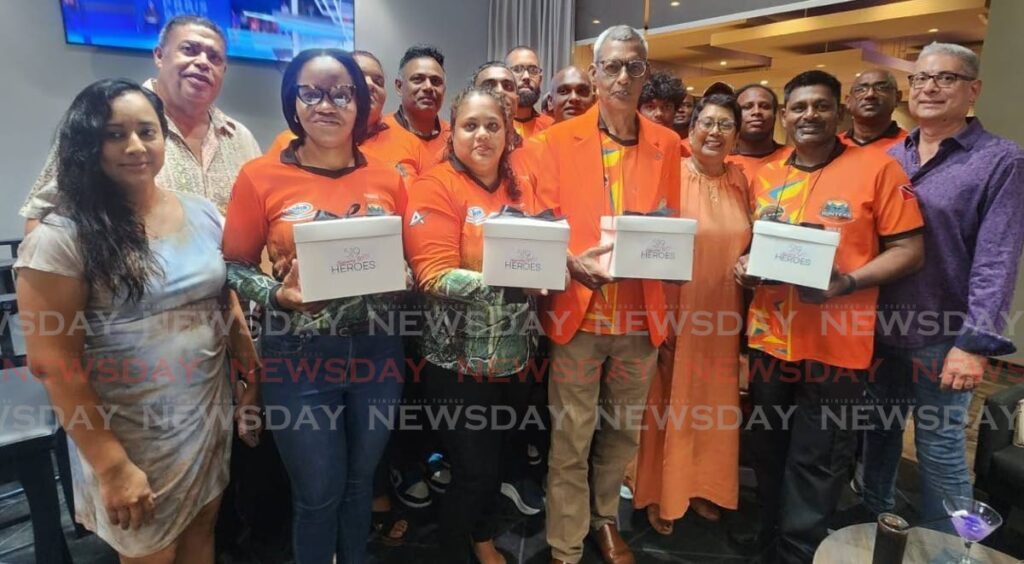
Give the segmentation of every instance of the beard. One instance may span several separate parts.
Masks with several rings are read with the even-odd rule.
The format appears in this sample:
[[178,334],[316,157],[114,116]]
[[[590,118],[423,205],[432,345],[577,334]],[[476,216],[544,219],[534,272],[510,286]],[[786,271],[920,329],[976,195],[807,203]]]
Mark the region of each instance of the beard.
[[518,89],[518,107],[533,107],[539,99],[540,95],[539,89],[536,90],[527,88]]

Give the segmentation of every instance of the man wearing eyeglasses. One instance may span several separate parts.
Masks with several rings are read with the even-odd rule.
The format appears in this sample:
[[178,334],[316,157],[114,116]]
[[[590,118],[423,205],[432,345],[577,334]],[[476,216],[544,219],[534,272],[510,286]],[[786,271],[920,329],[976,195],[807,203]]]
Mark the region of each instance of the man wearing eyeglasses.
[[895,78],[890,72],[879,69],[873,69],[861,73],[854,81],[846,98],[846,107],[852,118],[853,122],[851,129],[838,136],[842,142],[850,146],[869,147],[884,151],[906,138],[908,132],[903,129],[892,119],[892,115],[902,96],[897,86]]
[[[605,563],[632,564],[635,559],[617,530],[618,497],[626,466],[637,453],[640,417],[656,365],[657,349],[667,334],[663,283],[656,280],[612,279],[604,261],[612,246],[600,242],[600,218],[633,212],[644,214],[666,208],[678,211],[680,174],[679,139],[675,132],[640,116],[637,110],[640,93],[648,75],[647,44],[639,32],[628,26],[615,26],[598,35],[589,74],[598,93],[596,106],[581,116],[555,125],[541,133],[536,192],[540,205],[570,218],[568,267],[573,280],[565,291],[552,295],[540,318],[552,343],[548,399],[556,421],[551,433],[547,495],[547,537],[554,563],[576,563],[582,558],[584,539],[591,534]],[[597,425],[598,408],[602,414],[601,425]]]
[[783,283],[763,283],[746,275],[747,257],[741,257],[735,270],[738,283],[755,291],[748,317],[750,390],[752,401],[765,422],[752,427],[752,447],[761,511],[761,537],[764,563],[810,564],[818,544],[826,537],[827,527],[847,480],[856,437],[852,421],[871,367],[874,324],[878,287],[918,270],[924,261],[922,218],[905,174],[895,161],[879,152],[845,146],[835,137],[842,114],[841,85],[833,75],[817,70],[800,73],[785,85],[781,120],[794,146],[792,154],[759,167],[751,186],[752,217],[759,220],[822,228],[839,233],[831,281],[825,291]]
[[[965,423],[973,389],[982,381],[989,357],[1016,352],[1012,341],[1002,336],[1015,285],[1024,237],[1024,156],[1018,144],[987,132],[977,118],[967,116],[981,93],[978,56],[969,49],[955,44],[932,43],[923,49],[910,76],[909,110],[920,126],[889,152],[908,173],[924,214],[928,259],[923,271],[881,289],[876,350],[879,372],[868,394],[905,412],[914,409],[915,441],[922,482],[921,520],[945,516],[942,499],[947,496],[973,496],[966,458]],[[902,449],[903,426],[873,430],[865,433],[863,498],[868,508],[879,513],[893,509],[895,476]],[[939,320],[940,330],[926,319],[930,315]],[[923,417],[929,412],[937,414],[938,420]]]
[[540,98],[543,77],[537,54],[531,47],[521,45],[513,48],[506,55],[505,63],[515,76],[518,93],[518,102],[514,119],[514,127],[519,135],[524,139],[528,139],[554,123],[553,119],[536,111],[535,106]]

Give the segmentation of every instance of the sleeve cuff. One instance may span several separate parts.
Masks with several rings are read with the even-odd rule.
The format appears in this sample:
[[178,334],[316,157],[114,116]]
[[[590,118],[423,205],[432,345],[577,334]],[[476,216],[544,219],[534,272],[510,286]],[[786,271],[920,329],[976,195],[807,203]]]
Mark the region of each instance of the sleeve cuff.
[[967,352],[987,356],[1000,356],[1015,353],[1017,349],[1015,345],[1008,339],[1000,335],[986,332],[973,328],[964,326],[962,333],[957,338],[955,342],[956,347]]

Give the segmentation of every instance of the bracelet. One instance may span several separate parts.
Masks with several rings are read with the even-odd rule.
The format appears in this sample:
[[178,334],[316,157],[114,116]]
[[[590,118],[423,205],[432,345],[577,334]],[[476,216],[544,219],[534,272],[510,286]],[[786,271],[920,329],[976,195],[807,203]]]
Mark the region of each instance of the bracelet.
[[844,274],[842,277],[845,282],[847,286],[841,294],[839,294],[844,296],[851,294],[857,290],[857,281],[855,277],[850,274]]

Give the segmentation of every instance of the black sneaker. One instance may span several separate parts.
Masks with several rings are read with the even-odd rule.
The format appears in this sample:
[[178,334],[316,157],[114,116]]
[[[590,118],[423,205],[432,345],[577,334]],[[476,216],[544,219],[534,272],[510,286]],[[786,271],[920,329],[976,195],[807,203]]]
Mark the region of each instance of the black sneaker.
[[503,482],[501,485],[501,493],[513,502],[519,512],[525,515],[530,516],[535,515],[543,511],[545,502],[544,492],[533,480],[523,479],[515,482]]
[[409,507],[416,508],[424,508],[430,506],[432,502],[430,494],[430,489],[428,486],[417,473],[408,473],[404,474],[395,468],[391,468],[390,473],[390,478],[394,493],[400,502]]

